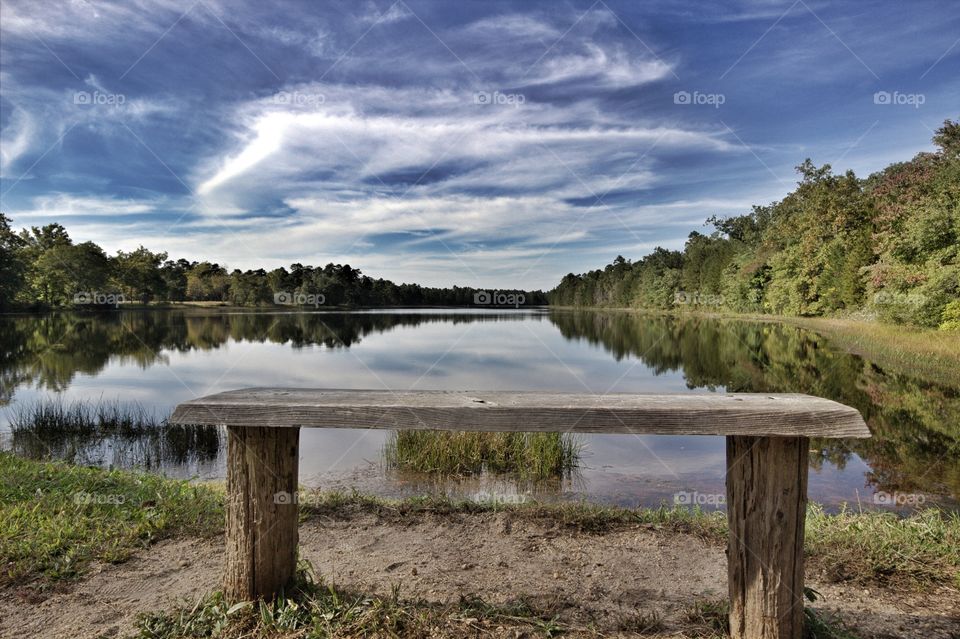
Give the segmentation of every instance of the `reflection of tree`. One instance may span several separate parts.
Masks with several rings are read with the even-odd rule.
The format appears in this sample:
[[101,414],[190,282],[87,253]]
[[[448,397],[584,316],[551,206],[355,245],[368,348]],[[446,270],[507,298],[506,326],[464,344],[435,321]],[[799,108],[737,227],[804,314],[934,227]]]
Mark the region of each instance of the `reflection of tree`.
[[178,311],[124,311],[111,313],[60,313],[45,315],[0,317],[0,405],[9,403],[17,386],[30,385],[57,392],[67,388],[77,373],[94,375],[102,371],[111,360],[135,364],[143,368],[164,362],[164,351],[215,350],[229,341],[289,344],[295,348],[320,345],[330,348],[350,347],[372,332],[382,333],[398,327],[437,322],[477,322],[518,320],[520,315],[505,313],[476,314],[370,313],[230,313]]
[[861,410],[874,436],[868,440],[814,440],[811,464],[818,468],[826,461],[842,469],[853,452],[868,460],[872,470],[866,480],[884,490],[923,490],[960,495],[960,389],[927,382],[902,375],[885,372],[861,358],[832,349],[824,338],[799,328],[779,324],[720,319],[688,318],[588,311],[553,311],[549,316],[568,340],[582,340],[601,346],[619,360],[633,355],[656,372],[682,371],[690,388],[723,388],[732,392],[798,392],[830,398]]
[[[854,452],[868,461],[872,470],[867,481],[885,490],[927,490],[960,495],[960,390],[884,371],[855,356],[836,351],[823,338],[802,329],[777,324],[716,319],[646,316],[617,312],[551,311],[549,317],[566,339],[586,342],[603,348],[618,360],[635,356],[658,374],[681,370],[690,388],[716,388],[745,392],[801,392],[830,398],[861,410],[875,437],[869,440],[815,441],[811,464],[817,467],[825,462],[842,467]],[[217,349],[229,341],[282,343],[297,348],[319,345],[329,348],[347,348],[360,342],[366,335],[430,323],[520,320],[517,314],[329,313],[227,313],[181,310],[0,317],[0,404],[9,402],[16,388],[28,384],[55,391],[64,390],[78,373],[96,375],[113,359],[147,367],[163,362],[164,353]]]
[[193,465],[215,461],[223,446],[223,434],[215,426],[170,426],[165,424],[149,429],[139,429],[128,432],[116,432],[108,430],[92,430],[81,432],[65,432],[61,430],[13,429],[11,441],[12,450],[20,456],[43,460],[55,459],[78,465],[114,468],[129,468],[158,469],[172,465]]

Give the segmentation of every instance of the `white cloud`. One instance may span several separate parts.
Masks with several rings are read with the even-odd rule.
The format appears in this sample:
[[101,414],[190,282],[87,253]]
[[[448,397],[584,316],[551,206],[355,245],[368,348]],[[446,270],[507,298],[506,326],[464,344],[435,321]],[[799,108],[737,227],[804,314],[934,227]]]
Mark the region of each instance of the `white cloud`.
[[226,160],[222,169],[214,176],[200,185],[196,191],[202,195],[211,191],[220,185],[247,171],[266,159],[280,149],[284,142],[285,133],[294,119],[293,114],[277,113],[271,113],[258,121],[254,127],[254,138],[239,154]]
[[530,76],[534,84],[549,84],[574,80],[588,80],[593,79],[600,85],[611,88],[620,88],[641,85],[665,78],[673,72],[671,66],[658,59],[632,59],[623,49],[615,49],[609,52],[597,44],[587,42],[584,53],[573,53],[545,58],[536,68],[539,73]]
[[[720,132],[640,125],[600,114],[590,105],[574,104],[561,107],[529,102],[517,108],[477,103],[473,92],[390,90],[325,85],[290,87],[290,93],[324,94],[323,104],[303,110],[262,100],[243,106],[236,116],[245,134],[238,147],[224,157],[207,159],[197,192],[205,195],[226,187],[238,192],[320,190],[328,195],[382,189],[398,173],[408,174],[410,184],[424,173],[437,168],[449,174],[422,180],[435,190],[465,188],[516,189],[531,192],[547,188],[562,190],[564,196],[585,197],[614,188],[636,187],[649,178],[642,158],[651,148],[726,151],[740,148],[729,144]],[[597,163],[612,163],[610,175],[596,172]],[[612,162],[610,148],[619,149],[622,161]],[[321,183],[310,176],[325,175]]]
[[35,197],[32,201],[32,208],[15,210],[12,214],[15,219],[28,219],[41,218],[53,221],[63,218],[80,216],[93,217],[116,217],[154,212],[157,203],[151,201],[123,199],[109,197],[87,196],[60,193]]
[[555,39],[561,36],[562,32],[552,25],[536,17],[525,14],[505,14],[483,18],[470,24],[464,29],[466,33],[484,38],[519,38],[531,40]]
[[366,12],[358,18],[361,23],[369,24],[384,25],[413,17],[413,13],[407,7],[402,0],[397,0],[386,9],[382,11],[372,2],[367,4]]
[[[179,16],[196,4],[195,0],[128,0],[124,2],[104,2],[97,0],[70,0],[45,7],[42,11],[38,3],[27,0],[4,0],[2,4],[3,16],[1,31],[7,36],[17,35],[33,38],[37,37],[68,40],[93,38],[105,33],[116,39],[118,33],[128,33],[132,31],[163,31]],[[213,5],[217,4],[216,0],[205,0]]]
[[18,107],[14,107],[10,120],[0,135],[0,177],[10,177],[10,171],[14,164],[30,147],[35,135],[35,127],[34,120],[26,110]]

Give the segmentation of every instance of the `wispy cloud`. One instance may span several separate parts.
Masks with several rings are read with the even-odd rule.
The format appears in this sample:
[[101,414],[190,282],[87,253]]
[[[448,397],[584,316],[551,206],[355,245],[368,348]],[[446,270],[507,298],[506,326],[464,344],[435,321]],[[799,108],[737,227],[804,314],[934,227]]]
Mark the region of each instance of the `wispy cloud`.
[[32,202],[32,208],[17,210],[16,214],[18,219],[28,220],[36,218],[48,219],[52,218],[56,219],[76,217],[97,217],[116,218],[126,216],[140,215],[150,213],[156,210],[156,203],[151,201],[125,200],[106,197],[88,196],[80,196],[62,193],[42,196],[34,198]]
[[[661,1],[450,3],[440,2],[290,3],[208,0],[72,0],[55,6],[23,0],[0,0],[0,208],[18,224],[66,221],[76,237],[98,241],[111,251],[146,245],[190,258],[208,258],[240,267],[345,260],[376,275],[431,283],[548,285],[568,271],[584,270],[621,252],[631,258],[659,243],[676,248],[710,214],[732,215],[782,195],[792,182],[792,168],[806,156],[869,170],[918,149],[944,117],[956,117],[956,33],[960,20],[947,0],[920,0],[920,7],[870,0],[856,7],[810,0],[784,15],[794,0],[731,0],[698,8]],[[871,97],[877,90],[925,93],[923,109],[876,107]],[[722,105],[692,99],[722,96]]]

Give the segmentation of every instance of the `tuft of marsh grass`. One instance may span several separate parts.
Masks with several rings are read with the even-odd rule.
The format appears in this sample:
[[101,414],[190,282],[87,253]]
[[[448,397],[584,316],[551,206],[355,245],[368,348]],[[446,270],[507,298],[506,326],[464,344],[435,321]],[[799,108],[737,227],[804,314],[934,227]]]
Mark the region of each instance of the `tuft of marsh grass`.
[[166,479],[156,475],[78,467],[60,463],[42,463],[23,459],[6,452],[0,453],[0,586],[30,583],[40,588],[53,581],[80,577],[93,561],[119,562],[128,558],[133,551],[163,538],[178,535],[204,535],[223,530],[222,497],[207,487]]
[[133,436],[161,428],[163,422],[139,404],[124,404],[118,401],[112,402],[96,402],[81,400],[67,402],[60,398],[50,400],[43,400],[14,406],[10,423],[12,430],[69,435],[94,435]]
[[384,447],[384,456],[387,466],[421,472],[450,474],[507,473],[526,479],[539,479],[568,476],[578,466],[581,444],[573,435],[557,433],[475,432],[446,431],[398,431],[392,433]]
[[9,411],[13,450],[24,456],[35,459],[60,459],[68,462],[89,465],[136,465],[152,468],[168,463],[184,463],[195,460],[214,460],[223,446],[223,436],[219,428],[208,426],[171,425],[137,403],[77,401],[66,402],[58,399],[16,405]]
[[516,629],[515,636],[531,632],[544,637],[557,636],[565,629],[550,611],[539,611],[527,602],[519,600],[497,605],[476,597],[462,597],[457,603],[445,604],[400,599],[400,585],[394,585],[389,596],[377,596],[340,588],[317,579],[309,565],[302,562],[295,585],[270,602],[244,602],[230,606],[219,592],[212,593],[190,608],[141,615],[137,622],[137,639],[181,639],[207,637],[294,638],[307,637],[342,638],[366,636],[403,637],[468,637],[485,636],[505,627]]

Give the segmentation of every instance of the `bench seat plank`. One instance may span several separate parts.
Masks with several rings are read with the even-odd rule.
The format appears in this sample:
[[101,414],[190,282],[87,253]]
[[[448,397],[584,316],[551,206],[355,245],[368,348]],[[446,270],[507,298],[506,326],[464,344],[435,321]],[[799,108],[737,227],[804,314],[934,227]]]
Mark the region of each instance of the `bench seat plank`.
[[870,438],[870,432],[857,410],[834,401],[801,394],[684,394],[672,395],[625,393],[602,394],[573,394],[548,392],[484,391],[405,391],[324,389],[252,388],[210,395],[180,404],[169,421],[179,424],[225,425],[233,427],[281,427],[417,429],[519,432],[625,433],[671,435],[736,435],[837,438]]

